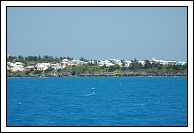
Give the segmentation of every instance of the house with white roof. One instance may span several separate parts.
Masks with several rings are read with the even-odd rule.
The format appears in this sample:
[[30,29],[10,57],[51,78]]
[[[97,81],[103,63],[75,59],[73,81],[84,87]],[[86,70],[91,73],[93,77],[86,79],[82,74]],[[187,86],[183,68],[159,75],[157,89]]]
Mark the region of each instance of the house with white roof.
[[168,65],[168,61],[166,60],[158,60],[154,58],[153,58],[150,60],[148,61],[152,64],[153,63],[158,63],[164,65]]
[[50,65],[50,63],[37,63],[35,67],[38,69],[36,70],[44,70],[48,69],[48,68]]
[[160,63],[160,60],[158,60],[154,58],[153,58],[148,61],[152,64],[153,63]]
[[26,70],[36,69],[35,68],[35,66],[33,65],[28,65],[30,66],[26,66],[25,69]]
[[104,66],[104,64],[107,68],[108,67],[116,65],[114,64],[109,60],[100,60],[98,63],[99,66]]
[[80,60],[71,60],[69,63],[70,66],[75,66],[80,64]]
[[164,60],[159,60],[159,63],[163,65],[167,65],[168,63],[168,61]]
[[122,66],[121,60],[117,59],[109,59],[110,62],[116,65]]
[[17,62],[13,63],[11,62],[7,62],[7,67],[8,69],[6,70],[17,71],[24,71],[24,67],[22,62]]
[[60,63],[55,63],[57,64],[50,64],[50,67],[56,70],[57,70],[62,68]]
[[69,65],[70,61],[68,59],[65,59],[61,60],[60,64],[62,68],[64,68]]

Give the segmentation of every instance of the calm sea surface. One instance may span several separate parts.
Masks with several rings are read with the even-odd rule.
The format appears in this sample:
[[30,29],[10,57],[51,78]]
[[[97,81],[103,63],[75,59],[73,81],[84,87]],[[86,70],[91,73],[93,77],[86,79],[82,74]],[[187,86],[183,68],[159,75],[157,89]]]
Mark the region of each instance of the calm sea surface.
[[10,126],[187,126],[187,77],[82,77],[76,78],[7,78],[7,125]]

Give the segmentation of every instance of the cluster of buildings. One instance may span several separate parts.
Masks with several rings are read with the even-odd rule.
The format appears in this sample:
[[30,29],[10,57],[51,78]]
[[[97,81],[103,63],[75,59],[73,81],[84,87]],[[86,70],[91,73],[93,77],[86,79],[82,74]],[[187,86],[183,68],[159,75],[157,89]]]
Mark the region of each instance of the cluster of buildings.
[[104,66],[108,67],[116,65],[122,66],[122,64],[121,60],[117,59],[111,59],[107,60],[102,60],[98,61],[98,65],[100,66]]
[[158,63],[164,65],[184,65],[188,62],[178,61],[179,62],[172,60],[158,60],[154,58],[152,58],[152,59],[148,61],[151,63]]
[[16,71],[24,71],[24,64],[21,62],[17,62],[13,63],[11,62],[7,62],[7,70]]
[[[126,60],[122,61],[118,59],[101,60],[97,61],[87,61],[73,60],[63,59],[58,63],[54,63],[56,64],[50,63],[38,63],[35,65],[23,66],[25,65],[21,62],[14,62],[16,63],[11,62],[7,62],[7,70],[14,71],[21,71],[34,69],[37,70],[45,70],[49,68],[52,68],[56,70],[58,69],[62,69],[68,66],[74,66],[88,64],[88,63],[95,64],[99,66],[104,66],[108,67],[116,65],[119,65],[121,67],[130,67],[132,61]],[[153,58],[149,60],[147,60],[151,63],[159,63],[163,65],[185,65],[186,63],[187,62],[177,61],[158,60],[154,58]],[[145,61],[139,61],[137,62],[142,64],[143,67],[145,65]]]

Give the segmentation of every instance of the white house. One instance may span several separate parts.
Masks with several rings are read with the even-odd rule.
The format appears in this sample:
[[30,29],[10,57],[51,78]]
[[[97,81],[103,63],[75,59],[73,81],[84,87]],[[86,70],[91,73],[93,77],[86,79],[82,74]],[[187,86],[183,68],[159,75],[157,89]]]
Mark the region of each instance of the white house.
[[116,65],[116,64],[120,66],[122,66],[121,60],[117,59],[109,59],[110,62]]
[[130,61],[124,61],[124,67],[129,67],[132,62]]
[[154,58],[153,58],[148,61],[152,64],[153,63],[160,63],[160,60],[158,60]]
[[168,63],[168,61],[164,60],[160,60],[159,63],[163,65],[167,65]]
[[108,67],[116,65],[114,64],[109,60],[100,60],[98,64],[100,66],[104,66],[104,64],[107,68]]
[[62,68],[60,63],[55,63],[57,64],[51,64],[50,67],[55,69],[56,70],[61,69]]
[[26,70],[34,69],[36,67],[34,65],[30,65],[30,66],[25,67],[25,71]]
[[36,70],[44,70],[48,69],[48,68],[50,65],[50,63],[37,63],[35,67],[38,69]]
[[98,62],[99,66],[103,66],[109,62],[108,60],[101,60]]
[[75,66],[80,64],[80,60],[71,60],[69,64],[71,66]]
[[[8,67],[7,66],[8,70],[15,71],[23,71],[24,69],[23,63],[22,62],[18,62],[12,63],[13,62],[9,62],[7,63]],[[9,66],[10,66],[10,67],[9,68]]]
[[168,64],[171,65],[176,65],[176,61],[168,61]]
[[64,68],[69,65],[70,61],[68,59],[65,59],[61,60],[60,64],[62,68]]
[[95,61],[93,60],[91,60],[87,63],[95,64]]
[[168,61],[166,60],[158,60],[154,58],[153,58],[150,60],[148,61],[152,64],[153,63],[159,63],[163,65],[168,65]]
[[106,65],[106,67],[108,67],[116,65],[112,63],[108,63],[104,65]]

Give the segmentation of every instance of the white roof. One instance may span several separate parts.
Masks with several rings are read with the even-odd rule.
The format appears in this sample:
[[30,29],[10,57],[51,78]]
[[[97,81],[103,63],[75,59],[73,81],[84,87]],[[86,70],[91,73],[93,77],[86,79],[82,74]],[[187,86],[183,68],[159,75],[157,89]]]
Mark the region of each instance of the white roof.
[[70,60],[66,59],[62,59],[62,61],[67,61],[68,62]]

